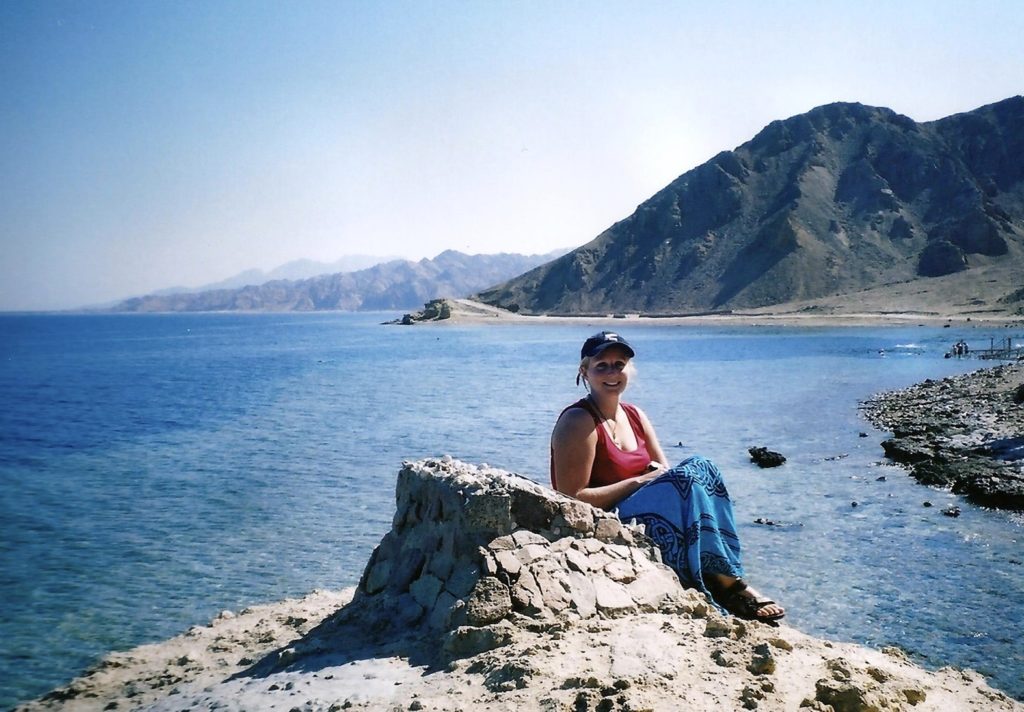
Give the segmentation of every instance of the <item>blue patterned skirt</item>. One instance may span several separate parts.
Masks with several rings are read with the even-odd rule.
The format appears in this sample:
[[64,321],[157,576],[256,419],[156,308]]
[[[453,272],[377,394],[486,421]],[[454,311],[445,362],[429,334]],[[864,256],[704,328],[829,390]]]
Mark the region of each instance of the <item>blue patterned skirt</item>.
[[731,502],[718,468],[710,460],[694,455],[641,487],[636,492],[618,503],[614,511],[623,522],[635,520],[645,526],[646,533],[660,549],[664,563],[676,571],[683,585],[701,590],[711,596],[704,579],[707,574],[724,574],[736,577],[743,576],[740,549]]

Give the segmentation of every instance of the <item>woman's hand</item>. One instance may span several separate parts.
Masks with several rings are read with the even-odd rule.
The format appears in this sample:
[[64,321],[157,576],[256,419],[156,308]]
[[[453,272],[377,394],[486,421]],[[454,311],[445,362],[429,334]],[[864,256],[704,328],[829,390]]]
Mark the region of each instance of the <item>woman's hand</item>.
[[635,484],[634,491],[644,484],[657,478],[666,472],[668,468],[663,462],[652,461],[644,472],[637,476],[625,481]]

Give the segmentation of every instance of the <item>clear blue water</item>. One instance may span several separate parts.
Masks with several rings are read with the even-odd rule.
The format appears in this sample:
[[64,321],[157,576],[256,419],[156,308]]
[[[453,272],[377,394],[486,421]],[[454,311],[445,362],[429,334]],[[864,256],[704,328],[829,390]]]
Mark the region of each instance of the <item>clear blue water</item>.
[[[579,345],[596,327],[573,325],[407,328],[378,326],[387,314],[306,315],[0,316],[0,708],[39,694],[73,677],[106,651],[171,637],[223,610],[356,583],[369,553],[391,524],[395,476],[402,460],[444,454],[503,467],[546,482],[549,431],[560,408],[581,395],[573,381]],[[673,460],[698,450],[721,465],[736,503],[750,579],[788,607],[790,623],[812,634],[875,645],[900,644],[927,665],[974,666],[1018,699],[1024,696],[1022,521],[1019,515],[987,511],[914,483],[902,470],[884,464],[879,443],[885,436],[860,418],[857,403],[872,393],[976,368],[979,362],[946,360],[941,355],[957,337],[982,344],[1008,333],[919,327],[823,329],[644,327],[624,322],[619,327],[638,349],[638,372],[628,397],[648,412]],[[762,444],[789,456],[785,467],[762,471],[750,464],[746,448]],[[948,501],[960,504],[963,516],[952,520],[939,512]],[[785,528],[756,525],[758,516],[789,523]]]

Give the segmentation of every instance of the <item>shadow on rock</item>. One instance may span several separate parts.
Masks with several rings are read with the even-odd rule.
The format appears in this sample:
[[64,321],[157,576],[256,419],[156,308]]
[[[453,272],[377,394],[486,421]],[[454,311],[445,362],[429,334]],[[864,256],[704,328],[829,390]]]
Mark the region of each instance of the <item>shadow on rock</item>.
[[403,464],[396,490],[397,505],[393,525],[373,553],[363,573],[353,601],[298,640],[268,655],[234,677],[266,676],[284,670],[312,671],[365,659],[398,656],[428,672],[441,669],[454,660],[511,644],[521,631],[538,632],[571,621],[617,617],[655,611],[703,617],[710,605],[701,594],[683,589],[675,573],[661,562],[659,550],[638,526],[625,525],[614,515],[560,494],[520,476],[445,459]]

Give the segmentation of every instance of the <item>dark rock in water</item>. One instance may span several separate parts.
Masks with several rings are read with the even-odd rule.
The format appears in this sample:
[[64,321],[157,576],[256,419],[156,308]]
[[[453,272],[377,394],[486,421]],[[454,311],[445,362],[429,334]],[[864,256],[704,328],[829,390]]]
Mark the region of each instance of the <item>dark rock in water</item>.
[[959,517],[961,513],[960,507],[956,506],[951,506],[942,510],[942,512],[945,516],[952,517]]
[[996,508],[1024,511],[1024,476],[1019,467],[1019,463],[990,460],[977,460],[956,464],[958,477],[952,486],[952,492],[963,494],[979,504]]
[[928,508],[932,507],[934,506],[932,502],[928,501],[924,501],[922,505],[923,507]]
[[754,519],[754,523],[767,526],[784,529],[794,529],[802,527],[802,523],[796,522],[786,522],[773,520],[761,517]]
[[1007,364],[937,381],[930,379],[910,388],[874,397],[865,404],[865,414],[876,425],[890,429],[894,437],[883,442],[882,446],[890,460],[908,465],[912,476],[923,484],[950,489],[982,506],[1024,511],[1024,410],[1014,401],[1024,389],[1024,364]]
[[952,487],[957,478],[955,471],[939,463],[926,461],[917,463],[912,471],[913,475],[920,483],[931,486],[942,487]]
[[893,438],[882,442],[882,447],[889,459],[904,464],[909,464],[923,462],[930,460],[934,457],[934,452],[928,443],[913,437]]
[[771,451],[764,447],[752,447],[747,449],[752,461],[760,467],[765,468],[776,467],[781,465],[786,462],[786,458],[778,452]]
[[887,477],[884,475],[877,477],[876,480],[878,482],[883,482],[887,481]]
[[859,437],[863,438],[867,438],[868,436],[868,434],[867,433],[862,431],[862,432],[859,433]]

